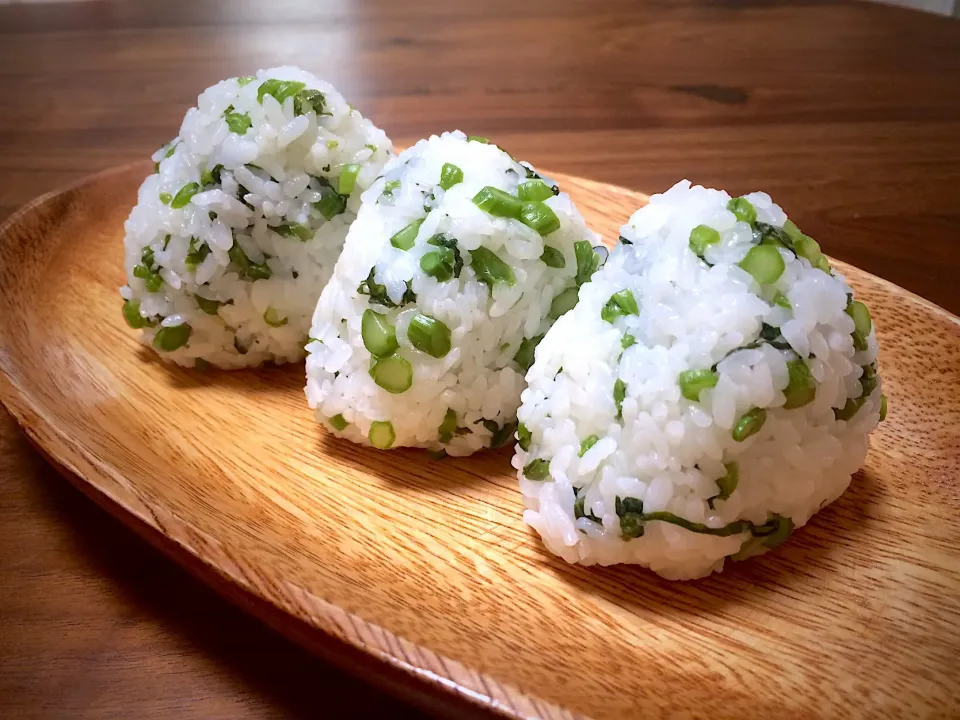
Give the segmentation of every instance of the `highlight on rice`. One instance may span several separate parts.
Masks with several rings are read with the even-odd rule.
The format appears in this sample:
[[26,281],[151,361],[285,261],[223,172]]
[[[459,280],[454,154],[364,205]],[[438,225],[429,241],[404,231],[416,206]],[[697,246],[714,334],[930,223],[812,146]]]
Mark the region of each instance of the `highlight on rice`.
[[524,520],[538,532],[549,550],[574,564],[638,563],[670,579],[695,578],[723,568],[725,558],[743,559],[778,546],[817,512],[842,494],[867,454],[868,435],[887,412],[877,368],[878,347],[869,312],[818,248],[764,192],[737,198],[683,181],[633,214],[608,262],[580,290],[579,303],[552,327],[538,346],[519,411],[518,450],[514,458],[525,505]]
[[453,131],[418,142],[388,165],[382,177],[366,192],[336,268],[317,305],[308,347],[306,396],[318,419],[340,436],[383,449],[412,445],[460,456],[510,441],[516,428],[516,410],[534,348],[555,319],[575,305],[579,288],[606,255],[568,196],[551,181],[484,139]]
[[187,366],[205,362],[227,369],[302,359],[315,303],[333,268],[364,191],[372,185],[394,152],[388,137],[357,111],[329,84],[298,68],[285,67],[260,71],[254,76],[227,79],[204,91],[185,116],[178,136],[153,156],[156,172],[145,179],[125,227],[125,263],[128,283],[121,288],[124,318],[163,358]]

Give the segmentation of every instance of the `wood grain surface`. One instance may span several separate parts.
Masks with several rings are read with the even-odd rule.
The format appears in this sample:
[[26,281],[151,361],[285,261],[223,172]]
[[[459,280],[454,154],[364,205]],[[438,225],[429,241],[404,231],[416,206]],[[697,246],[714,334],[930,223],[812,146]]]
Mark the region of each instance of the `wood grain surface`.
[[[507,451],[437,462],[421,451],[382,452],[340,441],[313,422],[302,395],[302,368],[293,366],[238,372],[194,371],[165,365],[137,342],[120,317],[116,288],[122,281],[122,223],[148,165],[143,163],[110,172],[32,205],[11,219],[0,241],[0,394],[29,435],[82,489],[200,575],[311,648],[348,662],[435,701],[446,692],[448,713],[479,707],[510,717],[677,715],[692,711],[715,718],[861,712],[870,717],[960,713],[960,528],[954,520],[960,507],[960,320],[909,293],[847,265],[839,266],[872,310],[882,350],[880,364],[892,412],[872,438],[871,453],[847,494],[815,517],[783,549],[696,583],[670,583],[636,567],[590,568],[571,566],[546,552],[521,519],[521,502]],[[610,239],[644,196],[556,173],[592,227]]]
[[[331,79],[352,101],[401,143],[453,126],[493,137],[519,156],[559,170],[653,192],[684,176],[736,192],[766,188],[833,253],[960,313],[956,236],[960,171],[960,23],[896,9],[844,2],[656,1],[492,0],[483,3],[371,0],[360,3],[338,1],[166,0],[162,3],[99,1],[0,8],[0,221],[29,199],[93,171],[145,157],[172,136],[200,89],[223,77],[291,61]],[[0,716],[228,718],[413,715],[366,685],[358,684],[268,632],[190,579],[78,495],[32,449],[9,415],[0,413]],[[929,476],[944,493],[957,478],[935,467]],[[857,676],[839,672],[833,683],[836,694],[850,691]],[[941,418],[942,401],[927,412]],[[819,715],[843,714],[829,705]],[[766,659],[779,667],[779,651]]]

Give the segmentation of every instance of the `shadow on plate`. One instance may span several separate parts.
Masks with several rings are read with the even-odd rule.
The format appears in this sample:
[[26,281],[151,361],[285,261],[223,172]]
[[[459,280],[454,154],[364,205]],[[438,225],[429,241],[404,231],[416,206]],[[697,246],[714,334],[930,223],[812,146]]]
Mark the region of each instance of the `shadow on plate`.
[[156,367],[166,372],[166,381],[172,388],[187,390],[196,388],[216,386],[232,390],[242,390],[249,393],[277,393],[284,394],[296,391],[301,394],[305,383],[305,378],[303,361],[281,365],[269,364],[258,368],[227,370],[211,366],[202,368],[187,368],[164,361],[151,349],[141,345],[136,352],[139,361]]
[[[74,698],[64,694],[61,709],[69,710],[73,702],[82,702],[89,711],[94,697],[105,695],[120,673],[110,669],[115,660],[124,661],[112,645],[130,646],[130,641],[148,643],[130,657],[131,662],[149,660],[149,653],[187,653],[181,666],[158,659],[153,671],[169,675],[152,681],[154,687],[181,688],[180,693],[214,688],[223,693],[220,708],[236,717],[312,718],[328,713],[339,718],[362,718],[381,715],[412,720],[427,716],[309,653],[227,602],[93,504],[39,459],[29,491],[31,510],[50,517],[69,531],[59,542],[72,546],[72,550],[58,549],[58,555],[72,555],[82,577],[92,573],[109,583],[109,594],[103,602],[114,609],[96,611],[91,619],[83,615],[83,604],[78,605],[80,616],[61,618],[68,622],[113,624],[105,650],[108,662],[89,662],[85,692]],[[210,677],[196,681],[178,682],[178,673],[201,666]],[[229,709],[231,692],[236,696],[235,716]],[[194,697],[202,705],[216,698]],[[48,631],[59,632],[54,622]],[[120,634],[130,638],[123,645]]]
[[726,561],[723,572],[693,581],[669,581],[642,567],[625,565],[587,567],[568,564],[545,549],[531,528],[530,533],[538,548],[539,559],[555,577],[584,593],[602,596],[605,600],[648,618],[652,615],[663,618],[717,613],[728,604],[754,604],[772,595],[813,590],[836,570],[837,556],[845,547],[858,544],[858,539],[879,520],[870,513],[871,506],[876,506],[883,492],[876,478],[863,470],[855,474],[847,491],[836,501],[819,512],[783,545],[775,550],[741,562]]

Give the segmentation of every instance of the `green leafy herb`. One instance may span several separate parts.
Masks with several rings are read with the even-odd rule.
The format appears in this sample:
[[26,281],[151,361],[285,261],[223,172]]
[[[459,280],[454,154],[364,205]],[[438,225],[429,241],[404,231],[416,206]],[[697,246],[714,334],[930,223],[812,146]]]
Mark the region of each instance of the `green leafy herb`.
[[171,209],[181,209],[187,205],[190,201],[201,189],[198,183],[192,182],[185,185],[179,190],[170,203]]
[[586,452],[594,446],[600,439],[598,435],[594,434],[584,439],[580,444],[580,448],[578,453],[578,457],[582,458]]
[[535,349],[544,336],[542,334],[529,338],[524,338],[521,343],[519,348],[512,359],[520,366],[525,374],[533,364],[535,353]]
[[270,228],[275,232],[281,236],[287,238],[295,238],[303,242],[310,240],[313,236],[313,232],[309,226],[299,223],[286,223]]
[[614,386],[613,395],[614,400],[617,411],[616,418],[618,421],[622,420],[622,404],[626,396],[627,385],[624,381],[618,378],[615,382]]
[[239,135],[244,135],[252,124],[250,117],[248,113],[239,113],[228,110],[224,116],[226,122],[230,131]]
[[530,431],[523,423],[519,423],[517,427],[517,438],[520,448],[525,451],[528,451],[532,442],[532,435]]
[[546,244],[540,258],[542,262],[549,267],[556,268],[563,268],[566,266],[566,262],[563,253],[558,249]]
[[487,284],[491,291],[495,282],[502,282],[511,286],[515,284],[515,276],[511,267],[492,251],[485,247],[481,246],[471,252],[471,260],[470,265],[479,281]]
[[205,313],[209,315],[217,315],[220,307],[223,303],[219,301],[206,298],[199,295],[194,296],[199,308]]
[[639,315],[639,308],[636,300],[632,292],[628,288],[614,293],[601,310],[601,318],[605,321],[612,324],[617,317],[632,315]]
[[525,465],[522,470],[522,474],[529,480],[536,481],[541,481],[549,477],[549,461],[539,458],[533,460]]
[[707,499],[708,504],[711,509],[714,509],[714,500],[727,500],[736,489],[739,481],[739,464],[734,462],[724,464],[726,471],[724,476],[716,480],[719,492],[715,495]]
[[277,79],[268,79],[259,86],[257,93],[257,100],[261,105],[266,95],[271,95],[282,105],[287,98],[295,96],[306,88],[305,83],[296,81],[289,81]]

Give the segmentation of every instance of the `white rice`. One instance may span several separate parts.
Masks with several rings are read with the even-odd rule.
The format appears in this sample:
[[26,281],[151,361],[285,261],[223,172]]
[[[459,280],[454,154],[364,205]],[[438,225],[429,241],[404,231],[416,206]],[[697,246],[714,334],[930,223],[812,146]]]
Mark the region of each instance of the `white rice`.
[[[547,548],[570,562],[588,564],[638,563],[668,578],[687,579],[721,570],[726,556],[746,557],[773,547],[825,505],[839,497],[866,456],[869,432],[877,425],[881,406],[880,380],[848,420],[836,418],[851,398],[861,397],[863,368],[875,364],[878,348],[872,328],[861,351],[854,350],[854,319],[845,311],[852,293],[842,276],[815,268],[788,249],[779,249],[786,268],[773,285],[760,285],[737,264],[757,241],[752,228],[727,209],[729,195],[683,181],[635,213],[622,231],[624,241],[581,292],[579,304],[552,327],[537,349],[519,411],[521,446],[514,459],[525,504],[524,520],[539,532]],[[802,358],[817,386],[812,402],[784,410],[789,362]],[[715,367],[719,382],[692,402],[681,395],[678,379],[682,371]],[[758,222],[782,229],[787,217],[763,192],[746,196],[756,210]],[[604,321],[600,314],[615,292],[630,289],[640,312]],[[757,433],[738,443],[731,432],[740,418],[753,408],[766,408],[766,420]],[[717,230],[722,241],[706,250],[704,262],[689,247],[691,231],[701,223]],[[739,467],[739,479],[728,498],[717,497],[729,464]],[[757,340],[764,325],[780,330],[785,349]],[[726,538],[679,526],[675,518],[731,532]],[[614,395],[616,380],[626,384],[620,420]],[[773,303],[777,290],[786,296],[791,309]],[[658,512],[673,513],[666,521],[642,516]],[[593,435],[596,442],[579,457],[583,441]],[[632,335],[637,342],[624,350],[624,335]],[[544,480],[529,479],[540,470]]]
[[[525,340],[528,347],[552,325],[551,306],[557,294],[576,287],[577,263],[573,244],[580,242],[590,257],[596,256],[590,247],[597,240],[565,193],[554,194],[542,201],[559,219],[559,228],[544,237],[517,219],[491,216],[472,201],[488,185],[515,195],[520,184],[534,178],[535,173],[492,144],[470,140],[461,132],[451,132],[419,142],[388,165],[382,177],[362,196],[363,203],[333,274],[316,307],[308,350],[306,395],[319,420],[354,442],[370,443],[371,428],[385,429],[386,437],[372,443],[380,447],[418,446],[461,456],[508,440],[513,434],[525,367],[514,359]],[[388,391],[374,379],[373,356],[362,338],[362,319],[366,311],[378,312],[395,330],[400,370],[408,362],[412,381],[407,389]],[[442,322],[450,332],[450,350],[436,357],[416,349],[407,331],[421,314]],[[439,235],[454,243],[463,263],[458,275],[441,281],[423,271],[420,263],[425,254],[439,252],[429,241]],[[489,250],[509,266],[515,281],[483,284],[471,265]],[[392,246],[390,237],[416,220],[423,221],[409,250]],[[444,190],[438,185],[444,164],[456,165],[463,173],[462,181]],[[563,258],[564,267],[550,267],[541,258],[547,245]],[[383,286],[378,300],[367,279]],[[445,434],[441,427],[446,418],[452,425]]]
[[[394,152],[387,135],[350,106],[331,85],[302,70],[286,67],[259,71],[255,78],[229,78],[204,91],[185,117],[177,138],[153,155],[159,169],[141,184],[137,203],[125,225],[125,261],[128,283],[121,289],[127,320],[143,327],[142,342],[156,346],[164,358],[189,367],[202,360],[224,368],[255,366],[269,361],[286,362],[302,359],[314,304],[329,277],[359,205],[361,192],[372,184]],[[345,165],[360,165],[354,189],[346,199],[336,193]],[[179,333],[186,342],[170,352],[162,349],[180,341],[155,337],[161,328],[184,327]],[[180,208],[176,208],[178,193],[191,182],[203,186]],[[277,80],[294,82],[293,94],[278,102]],[[322,92],[322,102],[310,104],[309,90]],[[244,272],[245,261],[261,266]]]

